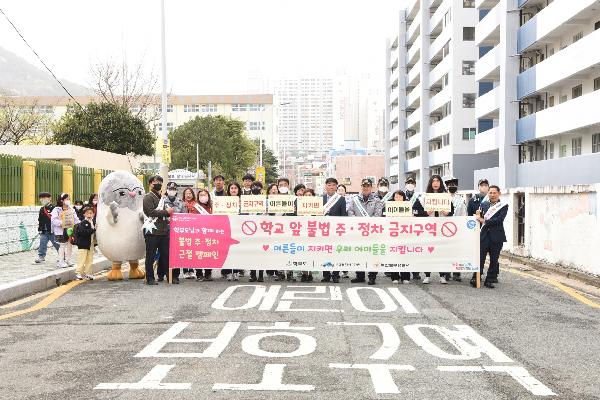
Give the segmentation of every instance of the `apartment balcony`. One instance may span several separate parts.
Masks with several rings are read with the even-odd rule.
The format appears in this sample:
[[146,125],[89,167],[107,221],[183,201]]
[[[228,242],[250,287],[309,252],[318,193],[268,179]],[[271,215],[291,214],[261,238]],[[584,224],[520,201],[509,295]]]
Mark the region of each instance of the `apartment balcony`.
[[476,24],[475,31],[475,46],[482,46],[497,45],[500,40],[500,22],[501,14],[499,5],[497,5],[491,9],[483,19]]
[[415,17],[412,23],[408,26],[406,39],[407,37],[407,43],[413,42],[418,35],[419,33],[419,29],[421,22],[421,12],[419,11]]
[[[475,8],[480,9],[490,9],[492,8],[500,2],[500,0],[476,0],[475,3]],[[523,0],[518,0],[521,1]]]
[[392,69],[397,69],[399,65],[399,60],[398,53],[399,52],[395,51],[390,54],[390,64],[389,68]]
[[517,120],[516,133],[517,144],[523,143],[532,140],[538,139],[572,131],[600,124],[600,114],[598,111],[598,104],[600,104],[600,90],[586,94],[582,96],[554,106]]
[[480,119],[497,119],[499,114],[500,100],[501,95],[500,91],[500,87],[498,86],[482,96],[478,97],[475,102],[475,118]]
[[389,152],[390,156],[390,159],[396,159],[396,162],[399,157],[399,145],[395,145],[397,146],[390,146]]
[[407,13],[407,19],[412,20],[415,18],[420,9],[420,1],[422,0],[409,0],[408,5],[407,9],[406,7]]
[[422,160],[420,155],[416,157],[408,160],[404,163],[406,172],[411,172],[420,170],[421,168]]
[[441,58],[441,53],[443,48],[450,39],[451,37],[451,29],[445,29],[433,42],[430,47],[429,58],[430,63],[434,58],[437,59]]
[[442,0],[430,0],[430,4],[429,5],[430,9],[432,8],[436,8],[440,6],[440,4],[444,1]]
[[416,134],[405,140],[405,150],[410,150],[415,148],[421,146],[422,142],[422,133],[420,132]]
[[500,130],[498,126],[483,132],[479,133],[475,137],[475,153],[478,154],[490,152],[498,149],[499,147],[498,142]]
[[407,129],[412,129],[417,126],[420,122],[421,118],[421,108],[419,107],[411,114],[407,117]]
[[430,99],[430,107],[429,105],[430,110],[436,110],[443,106],[444,104],[448,103],[451,99],[452,94],[450,86],[446,86],[441,92],[437,93],[434,97]]
[[564,186],[577,185],[592,185],[598,183],[598,169],[600,165],[600,153],[593,153],[576,156],[572,156],[548,160],[523,163],[517,165],[517,187],[523,187]]
[[416,63],[409,71],[407,77],[407,85],[410,86],[416,86],[420,81],[420,75],[422,70],[422,66],[421,63]]
[[391,141],[397,138],[399,138],[400,133],[400,129],[399,125],[397,125],[390,129],[389,134],[389,140]]
[[550,87],[556,84],[564,85],[566,79],[576,80],[588,78],[592,68],[597,68],[600,64],[600,53],[598,50],[598,44],[600,41],[600,30],[596,30],[574,43],[518,75],[517,84],[517,95],[519,99],[533,94],[539,91],[545,91]]
[[396,67],[390,75],[390,86],[393,86],[395,83],[396,85],[398,84],[399,76],[399,72],[400,68]]
[[452,65],[451,63],[452,57],[446,57],[436,66],[431,71],[429,75],[429,81],[430,85],[432,85],[439,81],[445,74],[449,72]]
[[421,41],[417,39],[408,50],[406,59],[408,60],[407,65],[411,65],[417,62],[419,58],[421,46]]
[[475,67],[475,81],[499,81],[500,75],[500,46],[496,46],[476,62]]
[[434,33],[439,34],[443,28],[443,22],[444,16],[448,10],[450,6],[450,2],[443,2],[437,9],[431,17],[429,27],[430,27],[429,31],[430,35]]
[[421,84],[419,83],[407,96],[407,103],[408,107],[412,108],[416,108],[420,106],[421,88]]
[[447,146],[440,149],[429,152],[428,156],[429,166],[440,165],[446,163],[452,162],[452,157],[451,146]]
[[399,110],[398,103],[396,103],[392,105],[390,111],[390,120],[393,120],[393,117],[399,115]]
[[555,1],[551,3],[518,29],[517,44],[517,50],[519,54],[532,47],[536,42],[543,41],[542,45],[551,40],[558,39],[563,35],[570,33],[574,25],[579,23],[584,24],[588,23],[589,15],[594,13],[593,9],[598,7],[597,0],[579,0],[575,1]]
[[429,140],[436,138],[448,133],[452,130],[452,118],[447,117],[429,126]]

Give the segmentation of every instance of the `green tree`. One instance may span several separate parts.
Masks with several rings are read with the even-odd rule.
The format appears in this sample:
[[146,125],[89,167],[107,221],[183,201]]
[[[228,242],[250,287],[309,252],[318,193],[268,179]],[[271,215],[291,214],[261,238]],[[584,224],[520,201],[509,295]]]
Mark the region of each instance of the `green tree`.
[[91,103],[83,109],[77,108],[64,115],[54,126],[54,143],[59,144],[71,144],[120,154],[153,155],[155,151],[154,147],[156,139],[154,135],[140,118],[131,115],[128,109],[121,105],[110,103]]
[[217,173],[223,174],[227,179],[238,179],[255,163],[256,148],[253,142],[246,137],[244,122],[224,116],[207,116],[205,117],[197,117],[178,127],[170,133],[171,145],[171,169],[185,168],[187,164],[196,166],[196,144],[199,144],[199,161],[200,169],[207,171],[208,161],[212,162],[213,175]]
[[[271,183],[275,183],[278,177],[278,160],[271,149],[263,143],[263,165],[265,168],[266,176],[266,180],[267,184]],[[259,152],[260,144],[260,139],[255,139],[254,144],[257,150],[256,153],[256,165],[258,166],[260,158]]]

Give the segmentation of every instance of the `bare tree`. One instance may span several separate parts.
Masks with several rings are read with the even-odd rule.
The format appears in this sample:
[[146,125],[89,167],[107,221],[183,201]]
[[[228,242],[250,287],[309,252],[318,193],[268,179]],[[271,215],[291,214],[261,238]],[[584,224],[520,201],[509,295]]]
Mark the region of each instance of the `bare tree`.
[[0,94],[0,144],[23,144],[27,143],[36,144],[47,144],[50,140],[50,131],[49,127],[51,119],[45,112],[45,110],[39,108],[36,100],[31,104],[22,105],[17,103],[15,98]]
[[152,69],[147,71],[142,61],[131,67],[124,61],[118,63],[110,60],[93,64],[90,71],[92,88],[98,96],[107,102],[119,104],[128,108],[132,111],[133,115],[140,118],[147,123],[159,120],[161,116],[161,96],[157,93],[159,88],[157,76]]

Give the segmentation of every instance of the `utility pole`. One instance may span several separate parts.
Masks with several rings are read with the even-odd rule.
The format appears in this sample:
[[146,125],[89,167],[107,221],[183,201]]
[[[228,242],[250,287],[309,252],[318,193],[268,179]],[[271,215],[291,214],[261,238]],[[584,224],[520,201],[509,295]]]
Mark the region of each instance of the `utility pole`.
[[[162,139],[163,144],[162,153],[170,150],[168,147],[169,143],[168,139],[167,116],[167,92],[166,85],[167,87],[166,70],[166,55],[165,32],[165,1],[161,0],[161,47],[162,53],[161,58],[162,92],[162,100],[161,104],[162,118]],[[160,175],[168,182],[168,176],[169,166],[166,162],[167,160],[163,154],[160,167]]]

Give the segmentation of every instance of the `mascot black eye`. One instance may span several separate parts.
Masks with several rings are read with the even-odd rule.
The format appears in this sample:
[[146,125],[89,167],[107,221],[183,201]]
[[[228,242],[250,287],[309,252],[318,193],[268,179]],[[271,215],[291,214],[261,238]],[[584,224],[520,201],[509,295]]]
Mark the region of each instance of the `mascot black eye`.
[[119,195],[122,197],[125,196],[125,192],[123,191],[119,191]]
[[138,195],[142,196],[140,195],[142,195],[142,191],[140,189],[138,192]]

